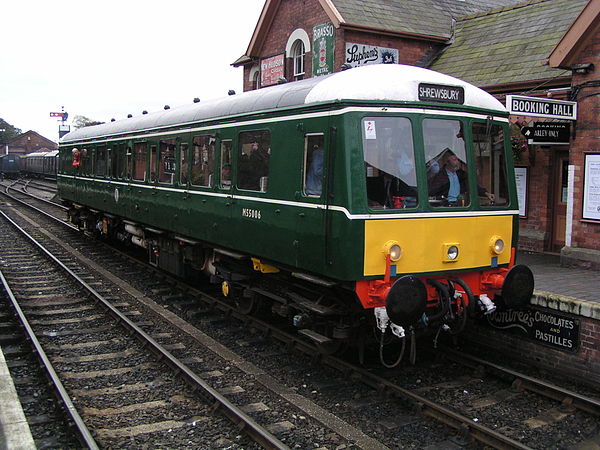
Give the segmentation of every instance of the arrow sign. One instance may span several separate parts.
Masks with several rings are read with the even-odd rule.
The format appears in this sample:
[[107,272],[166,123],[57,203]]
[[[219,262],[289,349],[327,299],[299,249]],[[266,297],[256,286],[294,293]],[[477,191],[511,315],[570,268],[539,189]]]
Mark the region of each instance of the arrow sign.
[[532,127],[522,127],[521,130],[520,130],[523,135],[528,138],[531,139],[533,135],[533,132],[534,128]]
[[60,117],[62,118],[65,113],[61,112],[50,112],[50,117]]

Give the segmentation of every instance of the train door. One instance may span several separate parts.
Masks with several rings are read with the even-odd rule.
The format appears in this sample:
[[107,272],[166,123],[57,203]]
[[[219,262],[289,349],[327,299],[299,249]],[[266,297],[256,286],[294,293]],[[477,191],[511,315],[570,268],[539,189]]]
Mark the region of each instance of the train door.
[[233,138],[228,136],[225,129],[218,138],[214,132],[207,132],[193,136],[190,160],[190,189],[193,193],[191,200],[190,219],[193,229],[193,235],[205,240],[223,245],[229,244],[223,240],[227,234],[223,232],[229,227],[228,222],[231,216],[231,197],[230,176],[227,181],[222,177],[223,165],[227,164],[229,170]]
[[131,216],[135,221],[145,222],[149,221],[151,214],[156,208],[155,204],[156,190],[155,191],[156,157],[157,147],[155,142],[143,140],[134,142],[133,147],[132,181],[130,186],[131,190],[132,203],[130,208],[131,212]]
[[555,160],[553,178],[553,188],[552,227],[552,233],[551,246],[550,250],[553,252],[560,252],[561,248],[565,245],[566,217],[569,156],[568,151],[560,151],[555,154]]
[[321,127],[316,126],[313,131],[305,132],[302,143],[301,184],[301,189],[298,196],[304,206],[298,208],[296,218],[296,240],[295,238],[297,264],[306,267],[321,267],[324,262],[327,245],[326,238],[326,211],[324,207],[327,181],[326,173],[328,149],[326,136]]
[[217,208],[215,212],[218,215],[217,222],[220,226],[214,229],[216,241],[228,246],[237,247],[237,239],[239,236],[235,233],[224,233],[221,231],[233,228],[233,222],[230,221],[233,215],[234,205],[235,201],[234,196],[235,173],[234,170],[234,149],[237,142],[236,135],[232,131],[231,135],[223,132],[217,142],[217,149],[215,161],[215,172],[213,176],[214,189],[218,194],[216,201]]
[[[276,217],[282,222],[281,210],[271,200],[276,194],[277,185],[273,187],[274,161],[276,164],[281,147],[278,142],[274,142],[271,130],[262,126],[261,128],[242,131],[236,134],[236,142],[232,142],[231,155],[233,174],[231,185],[231,199],[230,206],[232,218],[232,233],[238,248],[250,254],[265,257],[275,254],[281,254],[281,235],[272,233],[276,230],[274,222]],[[265,240],[269,241],[269,245],[263,245]],[[227,172],[224,160],[223,169]],[[221,178],[226,179],[226,172]]]

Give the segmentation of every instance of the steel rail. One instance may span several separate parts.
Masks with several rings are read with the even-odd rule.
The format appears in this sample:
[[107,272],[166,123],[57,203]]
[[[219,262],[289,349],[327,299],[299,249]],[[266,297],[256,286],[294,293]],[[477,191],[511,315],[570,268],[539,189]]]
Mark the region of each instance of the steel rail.
[[125,327],[134,332],[135,336],[145,344],[149,344],[154,353],[158,355],[160,359],[176,370],[183,374],[191,385],[200,389],[203,396],[207,401],[212,402],[213,409],[219,411],[234,423],[240,430],[244,430],[255,442],[268,449],[288,449],[289,447],[284,444],[240,409],[238,408],[181,362],[168,351],[117,309],[87,283],[70,269],[55,256],[11,219],[4,212],[0,211],[9,223],[23,234],[27,239],[88,292],[96,300],[105,307],[107,311]]
[[[13,186],[6,186],[5,192],[4,194],[18,201],[21,201],[7,192],[11,189],[19,193],[30,197],[42,202],[53,206],[63,210],[68,211],[69,208],[51,201],[34,195],[24,190],[19,190],[13,187]],[[28,186],[24,186],[25,190]]]
[[524,445],[481,424],[475,422],[471,419],[399,386],[383,378],[334,356],[321,354],[315,346],[299,338],[274,327],[260,319],[240,313],[234,307],[195,288],[189,286],[163,273],[168,279],[186,286],[188,292],[197,294],[214,307],[235,318],[243,321],[248,325],[263,331],[271,337],[287,344],[293,344],[296,349],[313,356],[318,356],[322,363],[345,373],[355,373],[360,375],[362,381],[379,390],[386,389],[398,396],[407,400],[414,405],[419,412],[443,423],[457,430],[463,437],[468,435],[480,442],[498,449],[508,449],[531,450],[528,446]]
[[[461,435],[468,434],[478,441],[499,449],[518,449],[527,450],[531,448],[524,445],[485,426],[475,422],[471,419],[442,406],[408,390],[400,387],[385,379],[353,365],[334,356],[320,354],[315,346],[298,337],[280,330],[257,318],[240,313],[235,307],[208,294],[186,284],[151,266],[154,272],[185,287],[188,292],[193,292],[213,307],[217,308],[223,312],[263,331],[271,337],[287,344],[294,344],[295,348],[309,355],[318,356],[321,362],[344,372],[354,372],[359,374],[364,382],[378,389],[385,388],[414,404],[421,413],[441,422],[459,431]],[[65,222],[55,219],[61,223],[68,226]]]
[[[319,358],[322,363],[345,373],[353,372],[360,375],[362,381],[379,390],[385,388],[412,403],[421,414],[426,415],[447,425],[457,430],[463,437],[468,434],[478,441],[498,449],[510,449],[529,450],[529,447],[518,442],[445,407],[398,386],[385,379],[334,356],[321,354],[315,346],[298,337],[281,330],[258,318],[241,313],[232,305],[186,284],[179,280],[151,266],[151,270],[173,283],[184,287],[187,292],[194,294],[201,298],[212,307],[217,309],[229,316],[242,321],[248,326],[253,327],[267,335],[311,356]],[[128,258],[132,257],[119,252]]]
[[9,284],[1,270],[0,271],[0,279],[16,313],[26,333],[28,338],[34,347],[39,360],[41,361],[43,368],[53,385],[55,390],[67,413],[75,425],[78,431],[80,439],[88,448],[93,450],[99,448],[86,425],[83,421],[49,359],[46,354],[18,303]]
[[[15,197],[7,192],[0,192],[3,195],[41,214],[50,219],[75,231],[80,231],[77,227],[38,208],[22,200]],[[51,202],[45,201],[53,206],[57,207],[61,209],[68,209],[61,205]],[[35,198],[37,200],[44,200],[31,195],[32,194],[24,193]]]
[[33,179],[25,180],[21,179],[21,181],[24,185],[24,189],[26,189],[31,186],[35,189],[41,190],[47,192],[53,193],[57,193],[56,183],[54,183],[54,187],[42,184]]
[[496,370],[504,374],[509,375],[515,378],[514,383],[518,389],[526,389],[539,394],[558,401],[566,405],[571,406],[594,415],[600,415],[600,400],[591,397],[585,396],[553,384],[545,381],[539,380],[511,369],[499,365],[479,358],[471,355],[461,353],[449,348],[443,348],[445,356],[452,358],[466,365],[466,361],[477,365]]

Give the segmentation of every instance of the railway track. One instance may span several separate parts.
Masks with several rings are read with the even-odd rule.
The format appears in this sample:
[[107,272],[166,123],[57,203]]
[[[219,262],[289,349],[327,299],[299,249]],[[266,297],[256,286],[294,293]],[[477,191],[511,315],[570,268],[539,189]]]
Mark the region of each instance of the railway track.
[[[525,422],[540,409],[556,409],[556,400],[531,399],[529,393],[510,392],[506,386],[477,377],[464,377],[464,365],[445,364],[434,367],[402,367],[399,372],[391,371],[384,377],[337,358],[317,354],[313,347],[257,318],[244,316],[229,305],[157,272],[149,272],[147,267],[138,270],[130,263],[122,263],[103,276],[114,277],[119,286],[198,341],[205,342],[212,351],[225,357],[232,365],[264,386],[276,386],[274,391],[300,411],[294,417],[303,422],[308,418],[329,427],[332,442],[342,442],[338,436],[346,436],[354,445],[364,448],[406,447],[419,448],[426,442],[430,445],[465,443],[475,440],[483,446],[498,448],[544,448],[534,445],[541,442],[536,436],[536,432],[547,433],[542,424],[533,429],[530,424],[541,424],[543,420]],[[474,417],[474,413],[492,416],[494,407],[516,400],[533,405],[531,414],[526,409],[511,411],[504,424]],[[462,411],[457,408],[456,393],[466,392],[470,382],[478,385],[477,402],[466,405]],[[558,416],[551,424],[566,422],[576,414],[572,409]],[[113,266],[118,258],[112,253],[108,256],[97,255],[104,265]],[[588,418],[583,416],[580,428],[587,434],[592,433]],[[283,365],[287,370],[277,378],[288,379],[287,383],[274,379],[269,373],[280,371]],[[143,292],[122,281],[133,275]],[[423,416],[443,421],[449,428],[438,428]],[[268,335],[284,345],[273,347],[272,341],[263,338]],[[423,375],[433,371],[435,376],[425,382]],[[513,415],[526,417],[522,420],[510,419]],[[503,394],[504,400],[489,400]],[[492,387],[486,394],[481,385]],[[231,325],[231,317],[241,320]],[[104,270],[96,265],[99,274]],[[442,399],[446,395],[451,401]]]
[[[268,448],[287,448],[284,444],[230,402],[168,350],[179,350],[185,346],[154,322],[140,320],[141,313],[105,286],[97,290],[74,271],[77,262],[62,263],[40,244],[32,240],[40,255],[21,251],[3,252],[3,279],[6,291],[19,312],[25,328],[30,329],[30,339],[41,344],[36,350],[61,399],[63,409],[72,413],[70,419],[75,424],[86,446],[95,448],[95,440],[106,446],[143,445],[145,434],[163,435],[162,446],[189,443],[190,428],[207,440],[217,428],[220,439],[234,443],[240,428],[257,443]],[[30,245],[14,232],[7,230],[2,237],[2,248],[9,248],[8,240],[26,248]],[[204,358],[186,355],[187,364],[204,363]],[[99,395],[111,397],[100,408],[94,398]],[[219,411],[233,422],[227,428],[215,411]],[[4,215],[5,220],[25,235],[25,231]],[[147,328],[162,344],[140,328]],[[181,383],[180,377],[186,380],[193,388]],[[70,399],[75,396],[79,401],[75,403]],[[241,441],[239,445],[248,446],[247,442]]]
[[51,180],[31,179],[22,178],[15,180],[25,191],[30,190],[35,190],[51,194],[56,194],[57,190],[56,184],[56,180]]

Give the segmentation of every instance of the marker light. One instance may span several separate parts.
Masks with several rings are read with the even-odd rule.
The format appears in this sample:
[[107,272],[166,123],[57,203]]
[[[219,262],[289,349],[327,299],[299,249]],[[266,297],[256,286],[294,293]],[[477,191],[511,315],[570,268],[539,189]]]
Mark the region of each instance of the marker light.
[[443,246],[443,252],[442,256],[445,262],[453,262],[458,260],[459,255],[459,251],[460,243],[444,243]]
[[459,252],[459,250],[457,246],[453,245],[449,247],[447,251],[447,256],[449,260],[453,260],[452,261],[457,259]]

